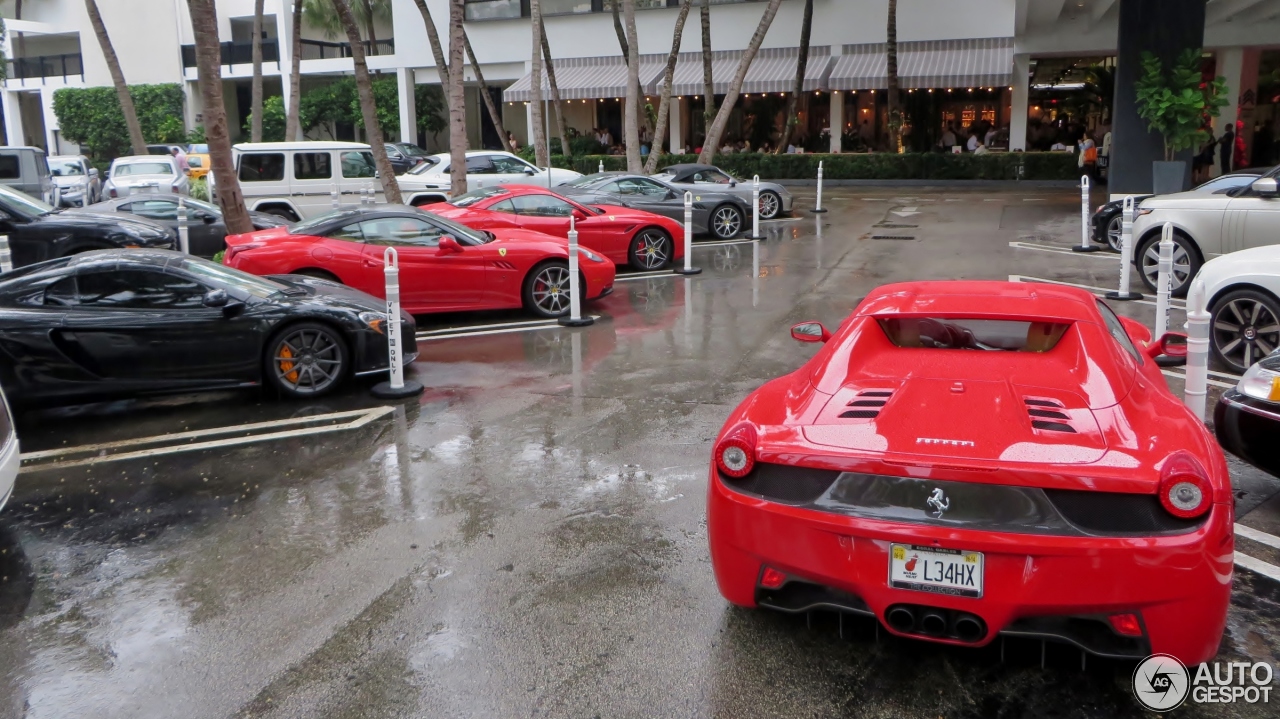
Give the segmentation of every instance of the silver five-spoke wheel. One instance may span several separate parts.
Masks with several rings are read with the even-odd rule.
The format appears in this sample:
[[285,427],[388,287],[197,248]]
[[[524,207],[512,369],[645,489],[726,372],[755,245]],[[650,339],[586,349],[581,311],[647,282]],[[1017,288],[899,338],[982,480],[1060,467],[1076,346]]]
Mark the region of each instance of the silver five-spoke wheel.
[[566,265],[554,263],[542,266],[531,276],[527,286],[527,301],[533,311],[546,317],[560,317],[569,311],[571,298],[570,274]]

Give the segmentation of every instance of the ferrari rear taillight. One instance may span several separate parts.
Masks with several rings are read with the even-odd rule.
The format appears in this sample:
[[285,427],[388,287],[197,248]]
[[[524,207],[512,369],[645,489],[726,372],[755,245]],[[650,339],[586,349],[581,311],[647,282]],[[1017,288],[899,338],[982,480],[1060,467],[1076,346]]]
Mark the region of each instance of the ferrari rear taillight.
[[1114,631],[1122,636],[1139,637],[1143,635],[1143,630],[1140,622],[1136,614],[1130,613],[1109,615],[1108,620]]
[[771,589],[775,589],[779,588],[786,582],[787,578],[786,574],[778,570],[771,567],[766,567],[761,574],[760,583],[764,588]]
[[750,473],[755,466],[755,449],[757,434],[754,426],[744,422],[734,427],[715,448],[715,462],[722,473],[734,478],[741,478]]
[[1207,512],[1212,503],[1212,489],[1202,465],[1188,453],[1180,451],[1170,456],[1162,467],[1159,498],[1166,511],[1175,516],[1186,519],[1195,518]]

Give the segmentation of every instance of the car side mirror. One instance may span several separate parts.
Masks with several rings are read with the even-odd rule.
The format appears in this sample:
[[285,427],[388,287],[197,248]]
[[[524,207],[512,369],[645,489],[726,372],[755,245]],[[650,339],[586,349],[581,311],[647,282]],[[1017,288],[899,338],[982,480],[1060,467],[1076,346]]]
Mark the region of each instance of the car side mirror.
[[525,175],[530,176],[534,176],[536,173],[534,169],[526,167],[523,171]]
[[668,189],[665,195],[665,199],[669,200],[676,199],[678,195],[674,190]]
[[8,213],[0,209],[0,222],[9,222],[13,220],[13,217]]
[[454,237],[446,235],[440,238],[438,245],[438,254],[458,253],[462,252],[463,248]]
[[1280,192],[1275,178],[1267,177],[1256,179],[1250,186],[1252,191],[1260,197],[1275,198]]
[[738,184],[736,180],[731,179],[729,183],[729,187],[734,187]]
[[206,224],[213,224],[217,218],[213,214],[206,212],[202,212],[200,215],[200,219]]
[[1187,356],[1187,334],[1168,332],[1147,346],[1145,350],[1146,355],[1154,360],[1161,357],[1165,357],[1185,360]]
[[89,175],[92,177],[98,177],[100,173],[98,169],[96,168],[90,168],[89,171]]
[[791,327],[791,335],[793,339],[803,342],[821,342],[825,343],[831,336],[827,329],[819,322],[813,321],[796,324]]
[[587,215],[580,210],[575,208],[571,212],[571,214],[576,221],[582,221],[587,219]]
[[203,306],[211,308],[224,308],[228,305],[230,300],[226,291],[222,289],[215,289],[207,292],[203,298]]

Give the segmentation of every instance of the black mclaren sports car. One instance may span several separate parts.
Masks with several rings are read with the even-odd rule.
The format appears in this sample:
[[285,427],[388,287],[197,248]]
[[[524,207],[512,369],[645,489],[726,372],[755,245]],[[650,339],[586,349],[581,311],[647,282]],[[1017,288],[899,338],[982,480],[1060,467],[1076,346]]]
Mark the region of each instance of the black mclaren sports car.
[[[31,265],[0,276],[0,384],[13,404],[61,404],[140,395],[267,385],[285,397],[310,398],[331,392],[350,377],[388,371],[385,303],[369,295],[328,281],[294,275],[258,277],[199,258],[164,250],[99,250]],[[400,319],[405,364],[416,358],[415,322],[404,313]]]

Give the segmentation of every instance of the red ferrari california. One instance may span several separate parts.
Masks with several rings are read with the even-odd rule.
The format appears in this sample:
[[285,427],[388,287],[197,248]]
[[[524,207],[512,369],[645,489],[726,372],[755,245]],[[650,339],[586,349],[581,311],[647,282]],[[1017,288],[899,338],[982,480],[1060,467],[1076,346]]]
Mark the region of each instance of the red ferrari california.
[[629,265],[639,270],[661,270],[674,260],[683,260],[683,226],[674,220],[645,211],[610,205],[582,205],[543,188],[519,185],[503,185],[480,188],[459,196],[447,205],[432,205],[431,211],[472,228],[494,231],[513,228],[521,228],[567,238],[571,217],[575,218],[580,245],[591,248],[618,265]]
[[[560,317],[570,312],[570,288],[566,240],[519,228],[506,228],[493,232],[470,229],[417,208],[397,206],[339,210],[296,225],[228,236],[224,264],[256,275],[299,274],[343,283],[378,297],[385,297],[384,252],[388,245],[397,248],[403,309],[413,314],[522,308],[544,317]],[[590,249],[579,247],[579,267],[584,299],[597,299],[612,292],[616,267]]]
[[895,634],[955,645],[983,646],[1003,634],[1070,643],[1098,656],[1141,659],[1153,653],[1171,653],[1189,665],[1213,658],[1223,634],[1233,574],[1233,500],[1224,456],[1211,434],[1168,389],[1155,357],[1186,354],[1173,334],[1153,342],[1140,324],[1120,317],[1083,289],[1039,284],[956,281],[888,284],[866,297],[833,335],[815,321],[792,327],[796,340],[826,343],[806,365],[755,390],[732,412],[713,446],[707,509],[712,562],[720,591],[733,604],[792,612],[821,608],[873,617]]

